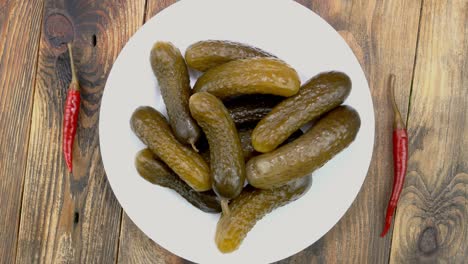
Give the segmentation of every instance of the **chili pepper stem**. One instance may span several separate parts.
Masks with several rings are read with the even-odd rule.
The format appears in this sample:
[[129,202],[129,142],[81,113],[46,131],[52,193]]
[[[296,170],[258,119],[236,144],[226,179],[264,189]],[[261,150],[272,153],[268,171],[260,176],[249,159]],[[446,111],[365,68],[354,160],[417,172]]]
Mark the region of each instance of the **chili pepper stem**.
[[72,80],[71,81],[70,88],[72,89],[79,90],[78,80],[74,60],[72,49],[72,45],[69,41],[67,44],[69,55],[71,67]]
[[221,206],[223,214],[223,215],[228,216],[230,215],[230,208],[229,210],[228,200],[226,199],[222,199],[221,202]]
[[395,94],[395,83],[396,78],[394,74],[390,74],[389,79],[389,85],[391,97],[393,111],[394,113],[394,121],[393,123],[394,129],[405,129],[406,127],[402,119],[400,112],[396,103]]

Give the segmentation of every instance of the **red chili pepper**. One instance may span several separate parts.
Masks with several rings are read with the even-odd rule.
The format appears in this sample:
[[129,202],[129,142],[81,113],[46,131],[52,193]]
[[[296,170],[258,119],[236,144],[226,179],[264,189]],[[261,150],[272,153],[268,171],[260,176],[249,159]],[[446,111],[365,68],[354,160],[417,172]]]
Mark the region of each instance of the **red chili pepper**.
[[68,47],[71,66],[72,78],[70,85],[69,85],[67,97],[65,105],[63,124],[63,150],[67,166],[70,172],[72,172],[72,158],[74,138],[76,133],[78,122],[78,118],[81,98],[80,95],[80,89],[75,68],[74,63],[71,45],[72,44],[68,43]]
[[394,180],[392,192],[387,209],[384,228],[381,237],[384,237],[390,228],[393,216],[401,193],[403,188],[407,168],[408,156],[408,137],[406,128],[399,111],[395,99],[394,91],[395,87],[395,77],[392,73],[389,78],[389,86],[391,93],[394,116],[393,131],[393,149],[394,171]]

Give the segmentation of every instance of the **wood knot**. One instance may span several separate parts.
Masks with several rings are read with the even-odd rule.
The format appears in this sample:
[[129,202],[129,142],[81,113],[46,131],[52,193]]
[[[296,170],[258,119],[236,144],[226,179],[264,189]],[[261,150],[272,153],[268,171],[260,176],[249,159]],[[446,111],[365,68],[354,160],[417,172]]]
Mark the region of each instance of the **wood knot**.
[[422,232],[419,238],[419,241],[418,246],[420,251],[425,255],[430,255],[437,251],[438,247],[437,237],[438,233],[437,229],[433,227],[426,227]]
[[97,43],[97,38],[96,34],[93,34],[92,37],[92,46],[95,47],[96,47]]
[[45,26],[45,35],[47,39],[52,46],[56,48],[65,48],[65,44],[72,41],[74,36],[74,32],[72,23],[68,17],[63,14],[59,13],[53,13],[48,15],[45,21],[44,28]]
[[74,224],[78,224],[79,222],[79,212],[75,212],[74,215]]

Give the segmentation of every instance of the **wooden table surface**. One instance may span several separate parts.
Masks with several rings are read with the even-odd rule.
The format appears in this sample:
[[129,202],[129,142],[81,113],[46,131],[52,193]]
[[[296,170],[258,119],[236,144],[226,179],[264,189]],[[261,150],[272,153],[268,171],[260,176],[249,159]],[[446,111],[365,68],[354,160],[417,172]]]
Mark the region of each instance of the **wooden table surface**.
[[[146,20],[174,2],[174,0],[0,0],[0,263],[187,263],[181,259],[155,244],[136,227],[122,210],[107,182],[100,155],[98,129],[100,103],[106,79],[114,61],[126,42]],[[467,208],[468,172],[468,26],[468,0],[302,0],[298,2],[317,13],[332,25],[350,45],[364,69],[372,93],[376,120],[376,132],[373,159],[365,182],[353,205],[335,227],[312,246],[280,263],[466,263],[468,258],[468,212]],[[392,120],[391,108],[385,83],[390,71],[397,75],[397,100],[408,123],[410,142],[408,174],[392,230],[384,239],[379,237],[392,184],[391,130]],[[77,137],[76,161],[79,165],[73,176],[67,173],[61,150],[61,134],[62,116],[70,72],[65,43],[74,40],[77,69],[83,90],[83,98]]]

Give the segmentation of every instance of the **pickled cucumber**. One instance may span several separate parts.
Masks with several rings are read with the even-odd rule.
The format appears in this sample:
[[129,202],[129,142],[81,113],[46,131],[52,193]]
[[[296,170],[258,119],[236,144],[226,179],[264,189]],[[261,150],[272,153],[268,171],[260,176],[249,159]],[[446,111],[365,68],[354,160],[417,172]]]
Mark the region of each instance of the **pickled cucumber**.
[[355,138],[360,127],[360,119],[358,113],[352,108],[348,106],[340,106],[323,117],[308,131],[296,140],[277,149],[272,152],[260,155],[250,159],[246,166],[247,176],[249,183],[255,187],[265,189],[277,187],[293,179],[305,176],[324,165],[324,164],[349,145]]
[[[256,152],[251,143],[251,136],[253,129],[238,129],[238,134],[240,141],[243,153],[244,160],[247,161],[254,156],[261,154],[257,151]],[[210,152],[208,148],[207,150],[200,152],[201,156],[208,162],[206,163],[210,163]]]
[[134,132],[140,139],[144,143],[185,182],[196,191],[206,191],[211,189],[211,185],[210,170],[208,165],[199,154],[183,145],[178,141],[172,133],[169,125],[165,117],[156,110],[150,107],[140,107],[136,109],[131,118],[131,127]]
[[[251,143],[251,136],[253,129],[239,129],[238,132],[239,137],[241,145],[243,152],[244,160],[247,161],[252,157],[259,154],[253,147]],[[210,153],[209,148],[205,150],[200,152],[200,154],[209,165],[210,163]]]
[[239,196],[231,202],[230,207],[231,211],[229,215],[222,215],[218,223],[215,237],[215,241],[219,250],[224,253],[228,253],[237,249],[247,234],[260,219],[273,210],[296,200],[306,193],[310,188],[312,181],[311,176],[307,176],[292,181],[276,189],[264,190],[254,188],[248,185]]
[[185,55],[186,62],[190,67],[200,71],[205,71],[213,67],[235,60],[256,57],[276,57],[273,55],[260,49],[244,44],[230,41],[214,40],[209,40],[205,41],[200,41],[193,44],[187,48]]
[[245,94],[271,94],[283,96],[292,96],[298,92],[300,85],[300,80],[296,71],[284,62],[274,58],[251,58],[249,59],[235,60],[210,69],[198,79],[194,87],[195,92],[208,92],[219,98],[223,98]]
[[328,72],[317,75],[304,84],[296,95],[286,99],[273,108],[258,124],[254,130],[252,137],[254,148],[260,152],[269,152],[273,150],[289,137],[295,131],[307,123],[343,103],[350,93],[351,87],[351,80],[346,74],[339,72]]
[[135,161],[135,165],[138,172],[143,178],[152,183],[164,187],[172,189],[178,193],[190,203],[194,206],[205,212],[212,213],[218,213],[222,210],[220,204],[214,192],[213,191],[201,192],[196,192],[182,180],[165,164],[154,155],[152,151],[148,149],[144,149],[137,154]]
[[189,98],[191,94],[190,81],[188,70],[183,57],[179,50],[175,46],[168,42],[156,42],[151,51],[150,60],[153,71],[157,78],[160,88],[161,94],[165,103],[171,127],[177,139],[184,144],[190,144],[196,149],[194,146],[200,135],[200,130],[197,124],[190,115],[188,104]]
[[213,190],[222,198],[223,206],[226,205],[226,201],[239,195],[244,185],[245,179],[245,166],[242,148],[236,127],[227,110],[219,99],[209,93],[203,92],[194,94],[190,97],[189,104],[190,110],[192,115],[201,127],[205,134],[208,140],[210,152],[210,164],[213,183]]
[[272,95],[243,95],[227,100],[223,102],[228,110],[236,126],[241,127],[251,126],[253,124],[254,126],[273,109],[274,105],[275,106],[284,99],[284,97]]
[[[245,162],[249,160],[253,157],[259,155],[260,153],[255,150],[252,144],[252,135],[253,129],[248,129],[244,128],[238,130],[240,140],[244,155]],[[287,143],[291,142],[294,140],[300,137],[304,133],[300,130],[299,130],[295,132],[284,142]]]

